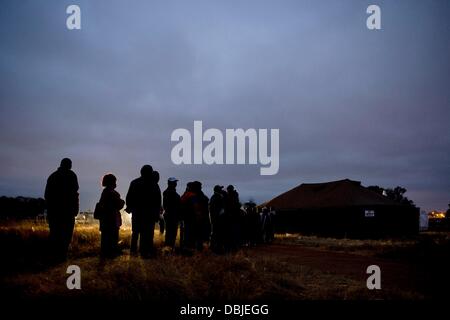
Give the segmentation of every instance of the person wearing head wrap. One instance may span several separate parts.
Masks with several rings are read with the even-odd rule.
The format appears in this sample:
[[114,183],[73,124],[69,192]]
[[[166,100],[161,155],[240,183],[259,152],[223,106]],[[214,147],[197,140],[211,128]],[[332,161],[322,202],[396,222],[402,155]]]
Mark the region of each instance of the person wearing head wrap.
[[122,223],[120,210],[124,207],[125,201],[121,199],[120,194],[115,189],[117,185],[117,178],[112,174],[106,174],[102,180],[102,186],[104,186],[98,206],[102,207],[99,215],[101,236],[101,255],[104,257],[114,257],[120,253],[118,246],[119,236],[119,230]]

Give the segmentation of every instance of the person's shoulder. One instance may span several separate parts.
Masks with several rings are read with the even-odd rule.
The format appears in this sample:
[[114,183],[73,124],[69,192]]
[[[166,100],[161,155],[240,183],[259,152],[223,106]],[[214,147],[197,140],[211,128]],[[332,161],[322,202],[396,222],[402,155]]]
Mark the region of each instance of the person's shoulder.
[[105,188],[104,188],[102,192],[102,196],[111,197],[120,197],[120,195],[115,189]]
[[72,176],[73,178],[77,178],[77,175],[76,174],[73,170],[69,170],[68,173],[68,175]]
[[141,177],[140,177],[133,179],[130,184],[131,185],[136,185],[137,184],[142,180]]
[[105,188],[104,188],[101,193],[101,199],[103,199],[109,195],[109,191]]
[[114,189],[114,191],[113,189],[111,193],[114,195],[112,196],[119,197],[120,199],[120,194],[117,190]]
[[57,170],[53,172],[49,175],[48,180],[51,180],[55,178],[58,174],[58,170]]

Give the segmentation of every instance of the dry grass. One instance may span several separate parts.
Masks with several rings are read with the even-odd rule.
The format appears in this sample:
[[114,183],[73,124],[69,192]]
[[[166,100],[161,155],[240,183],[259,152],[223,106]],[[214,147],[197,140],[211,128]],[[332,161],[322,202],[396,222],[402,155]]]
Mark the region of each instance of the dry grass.
[[[42,249],[46,242],[48,231],[47,226],[28,223],[4,225],[0,227],[0,249],[4,252],[2,288],[10,297],[19,298],[72,297],[127,301],[228,301],[232,300],[249,301],[301,300],[392,299],[420,299],[421,295],[409,292],[399,292],[383,290],[376,292],[367,290],[365,284],[346,277],[320,271],[303,265],[277,260],[269,256],[259,255],[248,255],[245,249],[232,254],[219,256],[206,251],[189,257],[174,254],[161,247],[162,238],[157,231],[155,235],[158,251],[158,258],[146,260],[125,254],[113,260],[103,260],[98,257],[99,245],[99,234],[97,225],[77,225],[74,235],[68,262],[50,267],[42,258]],[[66,285],[66,267],[72,263],[80,266],[82,273],[82,290],[67,290]],[[122,228],[121,233],[121,244],[125,249],[130,245],[130,228]],[[276,241],[294,241],[285,237]],[[317,243],[322,240],[314,239]]]

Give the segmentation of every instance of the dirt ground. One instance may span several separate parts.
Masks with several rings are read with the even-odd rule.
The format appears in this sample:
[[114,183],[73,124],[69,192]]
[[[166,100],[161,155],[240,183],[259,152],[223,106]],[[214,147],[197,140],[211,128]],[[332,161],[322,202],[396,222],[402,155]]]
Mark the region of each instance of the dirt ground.
[[369,275],[366,272],[368,266],[372,265],[376,265],[380,267],[382,288],[391,289],[414,291],[421,287],[424,274],[417,265],[373,257],[360,255],[306,247],[300,245],[286,244],[273,244],[269,246],[258,247],[247,250],[247,254],[250,256],[267,255],[278,260],[310,267],[328,273],[340,275],[365,283]]

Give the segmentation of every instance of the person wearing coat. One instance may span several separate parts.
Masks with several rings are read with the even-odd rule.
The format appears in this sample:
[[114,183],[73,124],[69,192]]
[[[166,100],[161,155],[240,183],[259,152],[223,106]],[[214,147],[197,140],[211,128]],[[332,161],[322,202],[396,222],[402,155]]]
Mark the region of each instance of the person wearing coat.
[[223,186],[217,185],[213,188],[214,193],[211,198],[209,204],[209,208],[211,228],[211,235],[210,248],[215,252],[220,253],[224,251],[226,226],[225,213],[225,199],[224,195]]
[[210,239],[211,229],[209,211],[209,198],[203,193],[202,188],[202,184],[198,181],[194,181],[193,184],[194,199],[195,225],[195,246],[198,251],[202,251],[203,249],[204,243],[209,243]]
[[178,229],[179,222],[181,217],[181,203],[180,196],[176,190],[178,180],[171,176],[168,180],[168,184],[167,188],[163,193],[163,199],[164,217],[166,228],[165,241],[165,245],[174,248]]
[[131,253],[136,253],[138,249],[138,239],[139,241],[139,250],[141,255],[145,257],[150,256],[154,253],[153,243],[155,223],[159,221],[161,208],[161,192],[153,170],[152,166],[148,165],[144,165],[141,169],[141,176],[131,182],[126,198],[126,203],[127,207],[126,211],[132,214],[132,226]]
[[115,190],[117,181],[116,177],[112,174],[106,174],[102,180],[102,185],[104,188],[99,203],[101,212],[100,216],[101,246],[101,255],[105,257],[113,257],[121,253],[118,247],[119,235],[119,230],[122,223],[120,210],[124,207],[125,201],[121,199],[120,194]]
[[49,225],[50,232],[49,237],[50,246],[52,257],[57,261],[61,261],[65,260],[72,237],[75,223],[75,217],[78,213],[79,209],[79,196],[78,191],[79,187],[76,173],[71,170],[72,166],[72,161],[68,158],[64,158],[61,162],[60,167],[54,172],[48,178],[45,190],[45,196],[47,211],[47,218]]
[[195,237],[196,231],[195,216],[196,196],[193,191],[193,182],[188,182],[186,189],[180,199],[181,209],[182,228],[180,231],[180,246],[182,249],[186,249],[190,250],[195,248]]

